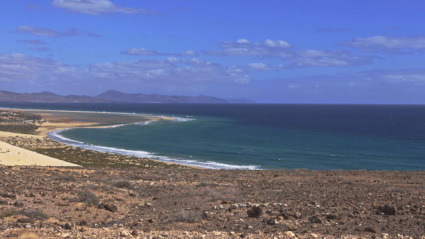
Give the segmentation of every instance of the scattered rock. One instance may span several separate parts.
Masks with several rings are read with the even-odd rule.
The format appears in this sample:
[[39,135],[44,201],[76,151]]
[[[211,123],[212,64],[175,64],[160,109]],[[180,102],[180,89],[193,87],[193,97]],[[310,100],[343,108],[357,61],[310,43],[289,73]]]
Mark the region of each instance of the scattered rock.
[[289,225],[288,228],[289,231],[297,231],[298,230],[297,226],[293,225]]
[[18,218],[20,219],[16,220],[20,223],[32,223],[35,221],[33,219],[26,217],[22,218]]
[[363,230],[366,232],[368,232],[380,234],[381,233],[380,230],[375,227],[371,226],[373,227],[367,227]]
[[322,223],[322,220],[317,216],[313,216],[309,218],[309,221],[312,223]]
[[248,217],[253,217],[258,218],[262,216],[263,215],[263,211],[260,207],[256,206],[254,206],[247,211]]
[[116,212],[118,209],[116,205],[111,202],[110,202],[106,204],[102,203],[99,204],[99,208],[102,208],[108,211],[112,212]]
[[386,215],[394,215],[396,214],[396,210],[395,207],[387,204],[383,205],[381,205],[378,207],[378,211]]
[[132,190],[129,190],[128,192],[129,196],[136,197],[136,193]]
[[15,201],[13,205],[16,207],[22,207],[25,205],[23,203],[19,201]]
[[268,220],[267,223],[269,225],[275,225],[280,223],[274,218],[272,218]]
[[288,237],[293,238],[296,236],[295,233],[294,233],[291,231],[287,231],[283,234]]
[[327,221],[328,220],[332,220],[340,218],[336,215],[334,214],[329,214],[327,215],[326,216]]
[[73,226],[71,223],[67,223],[63,225],[65,226],[62,228],[69,230],[70,230],[74,227]]

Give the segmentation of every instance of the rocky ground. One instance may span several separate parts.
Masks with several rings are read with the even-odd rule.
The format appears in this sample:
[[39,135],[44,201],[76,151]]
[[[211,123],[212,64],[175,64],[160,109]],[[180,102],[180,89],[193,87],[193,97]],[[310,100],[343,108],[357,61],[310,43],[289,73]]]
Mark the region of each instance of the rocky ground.
[[291,170],[252,171],[244,170],[204,170],[200,169],[91,167],[77,168],[21,167],[0,167],[1,178],[0,185],[0,237],[81,238],[295,238],[403,238],[425,238],[425,172],[371,171],[325,171]]

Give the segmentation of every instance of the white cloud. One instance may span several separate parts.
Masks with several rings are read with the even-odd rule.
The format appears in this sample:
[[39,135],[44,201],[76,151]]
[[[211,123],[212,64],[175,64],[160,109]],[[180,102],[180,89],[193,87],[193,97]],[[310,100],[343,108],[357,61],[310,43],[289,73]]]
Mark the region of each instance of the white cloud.
[[250,41],[246,39],[239,39],[235,42],[237,43],[242,44],[250,44]]
[[356,55],[349,53],[351,52],[336,50],[325,50],[327,51],[319,50],[303,50],[295,53],[293,58],[291,59],[293,66],[298,67],[306,67],[310,66],[317,67],[335,67],[354,66],[358,66],[362,65],[371,64],[373,57],[371,56]]
[[49,43],[43,41],[37,40],[19,40],[15,42],[28,44],[39,45],[45,45]]
[[273,47],[288,48],[292,46],[288,43],[288,42],[280,40],[274,40],[268,39],[266,40],[265,40],[263,44],[268,47]]
[[309,50],[298,50],[292,49],[292,45],[285,41],[267,39],[262,43],[257,42],[252,44],[247,39],[240,39],[239,41],[233,42],[226,41],[218,43],[220,50],[210,51],[203,52],[208,55],[224,57],[225,56],[248,56],[276,58],[289,63],[284,66],[280,65],[270,66],[272,65],[262,66],[255,63],[248,65],[249,68],[259,70],[263,67],[261,70],[275,70],[299,67],[333,67],[356,66],[371,64],[373,57],[365,55],[356,55],[347,51],[331,50],[317,50],[313,49]]
[[161,53],[154,50],[148,50],[144,48],[132,48],[121,52],[121,54],[127,55],[140,56],[138,55],[149,56],[196,56],[198,55],[195,51],[191,50],[187,50],[180,53]]
[[132,48],[125,51],[123,51],[120,53],[127,55],[137,55],[152,56],[159,55],[161,54],[156,51],[152,50],[148,50],[144,48]]
[[297,89],[301,87],[300,85],[296,84],[291,84],[286,87],[289,89]]
[[27,79],[37,77],[37,73],[43,70],[49,69],[56,64],[52,60],[33,57],[21,54],[17,54],[3,55],[0,54],[0,81],[14,81]]
[[247,65],[249,66],[248,67],[252,68],[253,69],[264,69],[266,68],[266,64],[262,63],[251,63]]
[[131,8],[129,7],[122,7],[115,4],[108,0],[54,0],[52,3],[53,6],[63,9],[84,14],[96,15],[120,13],[125,14],[138,14],[151,15],[155,15],[159,14],[158,12],[151,10]]
[[178,54],[178,55],[183,56],[195,56],[199,55],[194,51],[192,50],[186,50],[186,51],[179,53]]
[[373,37],[361,38],[357,38],[339,43],[341,45],[345,45],[357,49],[361,51],[370,52],[376,52],[380,51],[392,53],[409,53],[420,50],[425,49],[425,36],[398,37],[374,36]]
[[55,37],[65,37],[80,36],[97,37],[101,37],[100,35],[82,30],[77,28],[69,28],[66,30],[62,31],[58,31],[50,29],[33,27],[27,26],[20,26],[18,27],[17,27],[15,32],[18,33],[25,33],[38,36]]
[[179,59],[171,57],[167,60],[147,60],[94,63],[84,67],[74,66],[68,65],[48,59],[44,59],[21,54],[12,54],[10,55],[0,55],[0,81],[19,82],[30,80],[37,84],[57,84],[61,84],[64,88],[67,85],[107,84],[112,85],[116,84],[140,87],[147,85],[159,87],[168,87],[171,89],[180,89],[183,91],[195,86],[197,87],[207,84],[213,84],[221,82],[230,82],[245,83],[249,82],[249,78],[242,69],[238,71],[231,67],[224,66],[200,59],[195,58],[191,59]]

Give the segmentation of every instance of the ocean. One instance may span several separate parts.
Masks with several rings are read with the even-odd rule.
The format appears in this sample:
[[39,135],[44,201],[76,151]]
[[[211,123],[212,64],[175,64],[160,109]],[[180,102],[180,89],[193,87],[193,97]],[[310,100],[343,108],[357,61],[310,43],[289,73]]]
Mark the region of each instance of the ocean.
[[93,150],[146,157],[164,161],[217,169],[287,169],[304,168],[314,170],[358,169],[375,170],[425,170],[425,105],[317,105],[275,104],[24,104],[0,103],[0,107],[27,109],[38,109],[107,112],[172,116],[177,119],[172,121],[163,120],[149,123],[133,124],[107,128],[78,128],[51,133],[48,137],[68,144]]

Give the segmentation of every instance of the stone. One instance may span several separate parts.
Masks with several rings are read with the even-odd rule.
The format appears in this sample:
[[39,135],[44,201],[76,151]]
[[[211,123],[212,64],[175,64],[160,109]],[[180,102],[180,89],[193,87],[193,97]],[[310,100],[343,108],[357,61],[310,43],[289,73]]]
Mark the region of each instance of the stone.
[[87,221],[83,220],[79,222],[79,225],[82,226],[87,226],[88,225]]
[[267,223],[269,225],[275,225],[280,223],[276,220],[277,219],[272,218],[268,220]]
[[381,234],[380,230],[375,227],[371,226],[373,227],[367,227],[363,230],[366,232],[369,232],[374,233]]
[[321,219],[320,218],[316,216],[313,216],[309,218],[309,221],[312,223],[322,223]]
[[263,215],[263,211],[260,207],[256,206],[254,206],[247,211],[248,217],[253,217],[258,218],[262,216]]
[[135,231],[132,231],[131,235],[136,236],[140,235],[139,234],[138,231],[134,230]]
[[19,201],[15,201],[13,205],[16,207],[22,207],[25,205],[23,203]]
[[30,229],[31,227],[32,226],[28,224],[26,225],[25,226],[26,229]]
[[80,229],[80,232],[84,232],[88,231],[88,228],[84,226],[83,225]]
[[338,218],[338,216],[334,214],[328,214],[327,216],[326,214],[326,219],[329,220],[339,219]]
[[129,190],[128,192],[129,196],[136,197],[136,193],[132,190]]
[[289,225],[288,228],[289,231],[297,231],[298,227],[297,229],[297,226],[293,225]]
[[294,233],[291,231],[287,231],[283,234],[288,237],[293,238],[296,236],[295,233]]
[[24,218],[19,218],[17,221],[20,223],[33,223],[34,221],[30,218],[26,217]]
[[65,233],[60,236],[63,238],[69,238],[72,236],[70,234],[66,233]]
[[237,209],[239,207],[238,204],[232,204],[231,207],[233,209]]
[[394,215],[396,214],[396,210],[395,207],[387,204],[383,205],[381,205],[378,207],[378,211],[386,215]]
[[67,223],[63,225],[65,226],[62,228],[69,230],[70,230],[74,227],[73,226],[71,223]]
[[120,236],[123,237],[127,237],[131,235],[126,231],[122,231],[121,233],[120,231]]
[[112,212],[116,212],[118,209],[116,205],[111,202],[109,203],[104,206],[105,210]]

